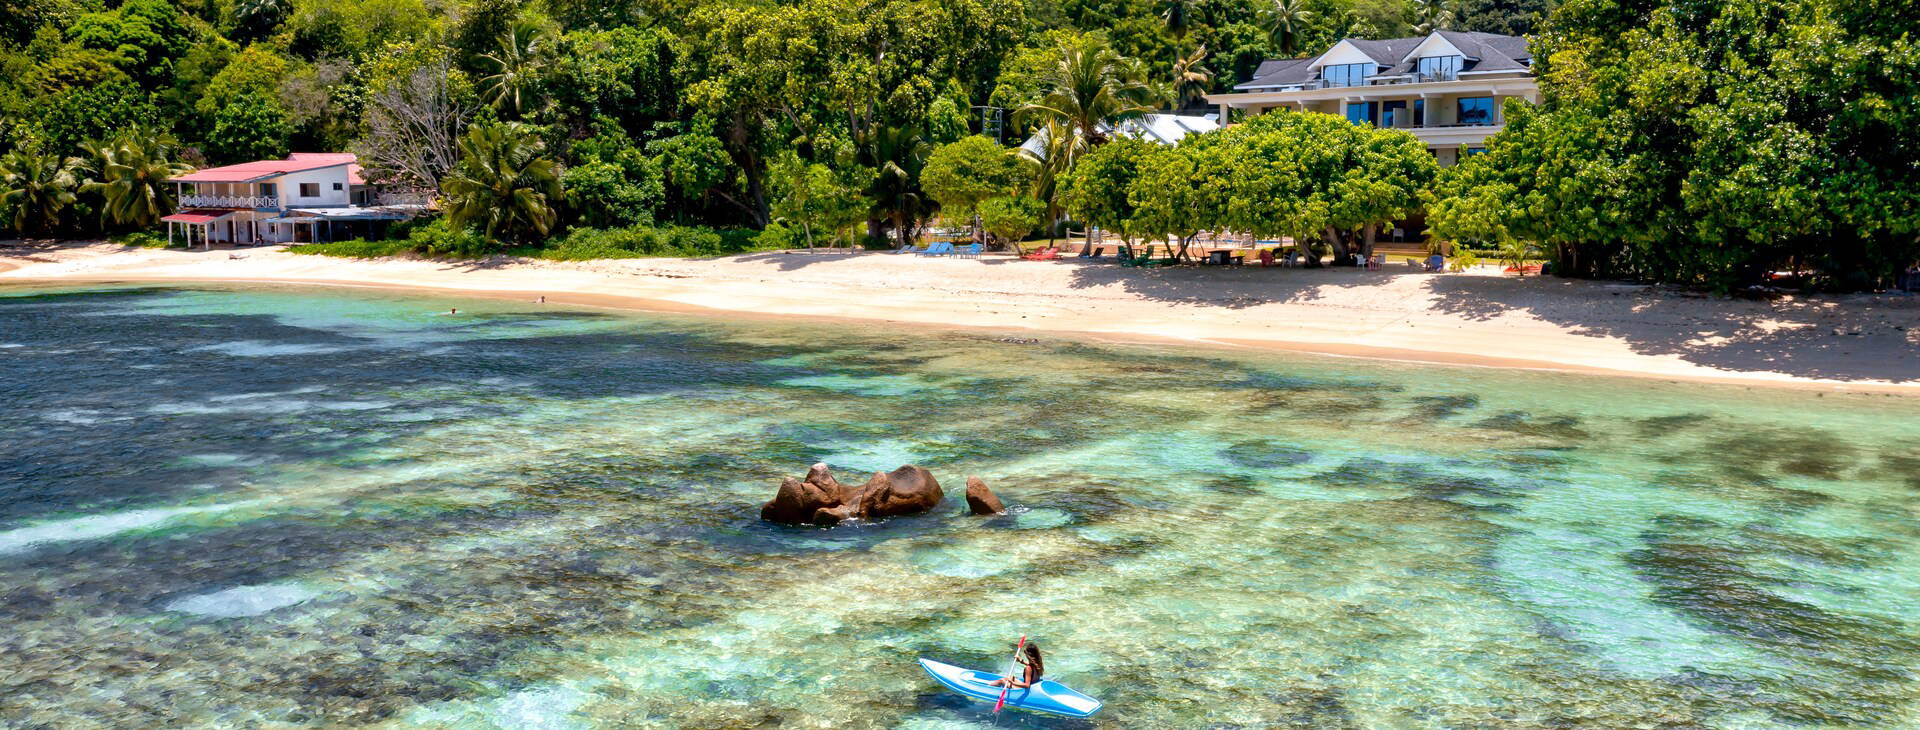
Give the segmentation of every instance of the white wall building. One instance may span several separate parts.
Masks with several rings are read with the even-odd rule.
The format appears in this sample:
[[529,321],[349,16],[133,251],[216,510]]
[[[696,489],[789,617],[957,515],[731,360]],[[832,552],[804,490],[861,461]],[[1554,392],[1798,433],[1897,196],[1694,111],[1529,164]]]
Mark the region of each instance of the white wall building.
[[1483,150],[1485,140],[1504,126],[1502,103],[1513,96],[1538,104],[1539,95],[1525,38],[1486,33],[1439,31],[1426,36],[1383,40],[1344,39],[1317,57],[1266,61],[1231,93],[1207,95],[1208,102],[1217,105],[1224,120],[1234,108],[1253,115],[1277,108],[1341,115],[1356,123],[1403,129],[1425,142],[1443,166],[1453,164],[1462,156]]
[[179,211],[162,219],[168,223],[170,242],[177,232],[193,242],[197,233],[199,242],[260,243],[313,242],[333,239],[343,228],[351,232],[359,222],[367,232],[384,221],[403,220],[425,212],[427,200],[420,196],[389,195],[366,183],[353,153],[294,153],[284,160],[267,160],[199,170],[169,180],[177,185]]

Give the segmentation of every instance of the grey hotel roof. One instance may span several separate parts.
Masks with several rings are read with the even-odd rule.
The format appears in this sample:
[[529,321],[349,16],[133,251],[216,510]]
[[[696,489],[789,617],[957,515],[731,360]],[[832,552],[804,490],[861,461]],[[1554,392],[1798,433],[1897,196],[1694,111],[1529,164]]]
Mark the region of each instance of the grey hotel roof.
[[[1531,59],[1525,38],[1480,32],[1438,31],[1440,35],[1464,53],[1466,57],[1461,72],[1526,70]],[[1372,58],[1385,69],[1378,76],[1395,76],[1413,72],[1415,59],[1402,59],[1428,37],[1420,36],[1380,40],[1349,39],[1345,41]],[[1315,70],[1309,67],[1316,57],[1269,60],[1260,65],[1249,80],[1234,87],[1238,91],[1303,84],[1314,79]]]

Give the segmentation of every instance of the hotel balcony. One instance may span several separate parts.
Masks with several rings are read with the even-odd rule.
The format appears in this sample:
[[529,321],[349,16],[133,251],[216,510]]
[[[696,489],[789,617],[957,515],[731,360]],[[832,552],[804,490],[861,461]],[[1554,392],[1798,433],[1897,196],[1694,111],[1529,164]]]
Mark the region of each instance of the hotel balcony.
[[279,210],[279,199],[275,196],[250,196],[204,195],[195,194],[182,196],[179,200],[180,208],[259,210]]

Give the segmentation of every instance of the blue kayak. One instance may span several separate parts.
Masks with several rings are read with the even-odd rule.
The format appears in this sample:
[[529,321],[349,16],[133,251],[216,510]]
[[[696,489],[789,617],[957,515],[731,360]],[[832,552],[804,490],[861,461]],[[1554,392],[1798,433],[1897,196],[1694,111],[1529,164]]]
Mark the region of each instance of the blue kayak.
[[[1089,717],[1103,707],[1101,702],[1044,677],[1038,684],[1032,687],[1007,690],[1005,706],[1022,710],[1078,718]],[[992,703],[999,699],[1004,688],[987,685],[1002,675],[972,670],[922,658],[918,662],[936,681],[957,692],[977,700]]]

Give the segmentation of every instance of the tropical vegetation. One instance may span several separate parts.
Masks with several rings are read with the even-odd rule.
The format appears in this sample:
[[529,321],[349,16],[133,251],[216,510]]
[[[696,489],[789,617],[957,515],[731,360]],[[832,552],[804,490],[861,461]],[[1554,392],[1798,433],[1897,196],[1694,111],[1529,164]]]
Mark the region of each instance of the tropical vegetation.
[[[1434,237],[1486,252],[1538,252],[1554,274],[1637,278],[1727,289],[1797,270],[1822,287],[1876,287],[1920,255],[1920,12],[1895,0],[1075,0],[444,0],[14,0],[0,16],[0,225],[16,235],[90,237],[150,230],[176,203],[165,179],[184,169],[308,151],[356,151],[373,181],[436,193],[447,220],[403,232],[419,251],[481,253],[539,246],[576,252],[707,250],[844,241],[895,246],[913,241],[937,218],[1004,242],[1090,223],[1132,240],[1222,229],[1296,238],[1330,253],[1365,252],[1384,223],[1423,211]],[[1121,128],[1154,110],[1207,111],[1200,98],[1248,78],[1262,60],[1314,53],[1342,37],[1385,38],[1442,28],[1530,35],[1544,102],[1506,109],[1507,128],[1461,165],[1441,170],[1407,137],[1308,114],[1276,114],[1162,149],[1129,142]],[[656,243],[707,240],[696,231],[726,232],[726,245]]]

